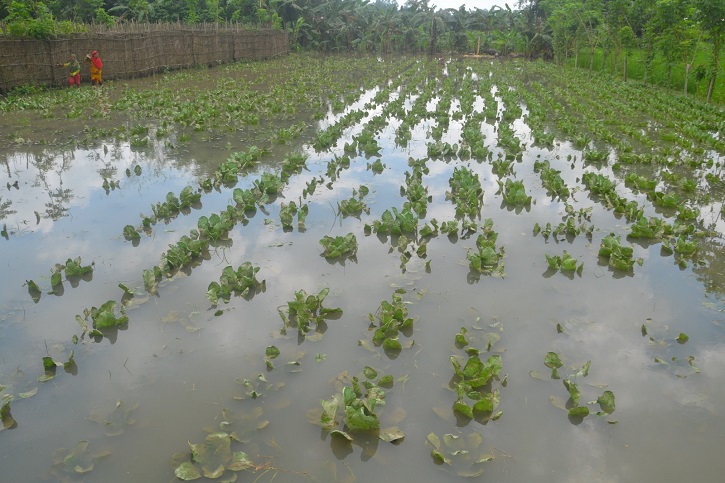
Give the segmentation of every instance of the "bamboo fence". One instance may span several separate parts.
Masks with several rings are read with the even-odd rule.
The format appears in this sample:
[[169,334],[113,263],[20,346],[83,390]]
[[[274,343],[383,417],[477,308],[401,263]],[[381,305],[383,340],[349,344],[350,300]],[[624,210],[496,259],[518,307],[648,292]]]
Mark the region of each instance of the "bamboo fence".
[[81,65],[82,82],[90,82],[89,65],[83,61],[85,55],[97,50],[103,62],[103,80],[146,76],[156,72],[204,65],[208,66],[242,60],[254,60],[265,59],[289,53],[288,33],[279,30],[252,29],[236,24],[213,24],[189,25],[179,23],[163,24],[123,24],[109,27],[101,26],[89,26],[88,31],[58,38],[39,40],[0,37],[0,94],[16,87],[30,85],[53,86],[65,86],[68,82],[68,69],[58,65],[68,61],[69,54],[75,53]]

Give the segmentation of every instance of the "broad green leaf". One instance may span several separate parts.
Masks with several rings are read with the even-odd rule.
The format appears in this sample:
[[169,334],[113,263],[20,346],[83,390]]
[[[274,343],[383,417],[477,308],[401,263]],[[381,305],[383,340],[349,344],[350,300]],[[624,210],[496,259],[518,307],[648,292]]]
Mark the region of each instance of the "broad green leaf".
[[371,380],[376,378],[378,374],[376,370],[369,366],[364,366],[366,367],[362,370],[366,378]]
[[449,465],[451,464],[451,460],[447,458],[439,451],[435,449],[431,451],[431,456],[436,464],[445,464]]
[[16,423],[12,416],[10,412],[10,401],[6,401],[0,408],[0,422],[2,423],[3,429],[7,429],[12,427]]
[[577,384],[573,382],[568,379],[563,380],[564,385],[567,389],[569,393],[571,398],[575,405],[578,405],[580,394]]
[[604,413],[609,414],[613,413],[615,409],[615,397],[612,391],[606,390],[603,394],[598,397],[597,402]]
[[453,410],[458,413],[471,419],[473,418],[473,409],[463,401],[459,400],[454,403]]
[[402,346],[400,342],[397,337],[395,338],[386,338],[383,342],[383,347],[385,350],[392,351],[398,351],[402,350]]
[[48,356],[44,356],[43,359],[43,365],[46,370],[48,370],[56,368],[58,364],[50,357]]
[[190,481],[198,479],[202,476],[200,472],[192,462],[187,461],[178,466],[175,471],[175,476],[181,480],[186,481]]
[[689,339],[689,337],[684,333],[680,333],[676,340],[677,340],[678,343],[682,344],[686,343]]
[[548,352],[545,357],[545,365],[550,368],[558,368],[562,366],[563,365],[559,358],[558,354],[557,354],[553,352]]
[[386,376],[382,376],[378,382],[378,386],[388,388],[392,387],[394,384],[394,377],[391,375],[384,375]]
[[280,354],[280,350],[275,346],[268,346],[265,351],[266,356],[270,358],[270,359],[274,359],[278,357]]
[[568,415],[574,417],[584,417],[589,415],[589,408],[586,406],[577,406],[572,408],[568,410]]
[[351,406],[346,406],[345,411],[345,422],[349,429],[353,431],[362,431],[379,429],[380,423],[375,414],[367,414],[364,407],[361,407],[356,409]]

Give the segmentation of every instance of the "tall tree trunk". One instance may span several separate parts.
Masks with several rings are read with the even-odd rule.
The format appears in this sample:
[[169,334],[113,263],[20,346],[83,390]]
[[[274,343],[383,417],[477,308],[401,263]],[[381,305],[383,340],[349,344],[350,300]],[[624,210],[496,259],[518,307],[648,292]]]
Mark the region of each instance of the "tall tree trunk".
[[687,96],[688,87],[689,73],[691,68],[691,64],[687,63],[689,64],[686,64],[685,78],[684,83],[683,95]]
[[711,79],[707,95],[707,102],[710,103],[716,79],[716,73],[713,73]]

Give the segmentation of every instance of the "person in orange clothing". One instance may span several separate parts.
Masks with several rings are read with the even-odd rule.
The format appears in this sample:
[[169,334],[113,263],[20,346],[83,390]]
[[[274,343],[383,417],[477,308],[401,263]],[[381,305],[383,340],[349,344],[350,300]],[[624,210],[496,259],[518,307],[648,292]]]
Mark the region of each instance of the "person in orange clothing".
[[71,87],[75,86],[80,87],[81,80],[80,69],[81,71],[80,65],[76,58],[75,54],[70,54],[69,61],[64,64],[57,64],[69,69],[69,86]]
[[102,85],[102,72],[103,64],[101,59],[98,54],[98,51],[94,50],[91,54],[86,56],[86,61],[90,63],[90,67],[91,83],[94,85]]

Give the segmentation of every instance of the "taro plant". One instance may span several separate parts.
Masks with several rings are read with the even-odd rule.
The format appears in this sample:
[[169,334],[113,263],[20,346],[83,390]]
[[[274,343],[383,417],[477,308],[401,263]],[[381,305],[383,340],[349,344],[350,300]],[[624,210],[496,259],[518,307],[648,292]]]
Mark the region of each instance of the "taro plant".
[[231,207],[219,214],[214,213],[210,216],[201,216],[198,220],[197,225],[200,240],[207,240],[216,241],[228,238],[228,234],[238,220],[244,219],[244,215],[238,212]]
[[53,463],[50,472],[53,477],[59,481],[77,478],[80,475],[86,474],[93,470],[97,460],[110,455],[110,451],[102,451],[90,452],[88,440],[81,441],[72,448],[59,448],[53,452],[52,459]]
[[375,220],[372,225],[365,224],[365,232],[368,236],[371,232],[379,234],[389,234],[393,236],[399,236],[403,234],[410,234],[414,233],[417,227],[417,218],[412,212],[409,207],[404,207],[401,213],[394,206],[391,211],[386,209],[381,216],[381,220]]
[[372,163],[368,163],[367,165],[367,169],[371,171],[375,174],[381,174],[384,170],[386,166],[379,158]]
[[446,199],[452,200],[456,206],[456,216],[462,217],[468,215],[471,219],[479,215],[483,202],[483,190],[478,175],[473,173],[466,167],[460,168],[456,167],[451,178],[449,180],[451,191],[446,193]]
[[358,190],[354,190],[351,199],[341,201],[338,205],[338,214],[343,216],[343,218],[350,216],[358,218],[364,212],[369,215],[370,211],[363,199],[368,193],[369,189],[362,184]]
[[[110,329],[122,326],[128,323],[128,318],[125,313],[125,308],[122,304],[120,308],[120,316],[115,313],[116,302],[110,299],[98,308],[94,306],[90,309],[85,309],[83,321],[87,321],[90,316],[93,328],[98,330],[103,329]],[[91,337],[92,336],[101,334],[96,334],[90,333]],[[80,319],[79,315],[76,319]]]
[[266,280],[258,281],[256,275],[261,267],[255,267],[249,262],[245,262],[235,270],[232,266],[228,266],[223,269],[222,274],[218,283],[214,281],[209,284],[207,292],[207,297],[213,305],[216,305],[220,299],[226,303],[229,303],[232,293],[248,299],[252,297],[256,294],[266,289]]
[[268,199],[269,199],[267,195],[255,190],[236,188],[233,191],[233,198],[238,207],[245,213],[254,213],[258,206],[262,206],[267,203]]
[[467,254],[467,258],[469,262],[469,267],[473,272],[490,274],[492,273],[503,274],[503,265],[502,260],[504,256],[504,252],[503,247],[496,248],[496,242],[498,234],[493,230],[493,223],[491,219],[487,219],[484,226],[484,232],[477,237],[476,244],[476,251],[469,250]]
[[191,453],[187,460],[180,463],[175,470],[175,476],[181,480],[188,481],[203,477],[214,479],[220,478],[226,474],[229,482],[236,480],[238,472],[256,467],[245,451],[232,451],[232,444],[239,440],[234,439],[234,435],[226,432],[215,432],[206,436],[204,443],[188,443]]
[[618,270],[627,271],[631,271],[635,262],[641,266],[643,262],[642,258],[637,259],[633,259],[633,247],[621,246],[621,237],[615,236],[613,233],[602,239],[599,251],[599,256],[608,259],[608,265]]
[[572,256],[565,250],[561,256],[555,255],[551,255],[545,254],[546,259],[550,270],[557,271],[561,270],[563,272],[576,272],[580,277],[583,269],[583,262],[578,262],[578,260]]
[[279,195],[283,190],[285,182],[282,178],[272,173],[263,173],[260,179],[253,182],[255,189],[261,193],[273,197]]
[[500,355],[496,354],[490,355],[485,362],[480,359],[480,352],[477,348],[469,346],[469,342],[466,336],[467,331],[464,327],[456,336],[456,345],[460,347],[466,347],[466,357],[465,362],[461,356],[451,355],[450,360],[456,375],[451,383],[457,394],[457,398],[453,406],[454,413],[469,419],[478,418],[482,421],[497,420],[503,415],[502,411],[496,411],[500,400],[499,389],[490,390],[492,382],[499,377],[502,367],[502,361]]
[[[380,422],[375,408],[385,405],[385,392],[381,387],[370,381],[364,381],[361,386],[356,377],[352,377],[352,386],[345,385],[340,394],[333,395],[329,400],[320,400],[323,409],[320,421],[323,428],[328,429],[333,437],[341,437],[348,441],[354,441],[354,433],[361,432],[378,431],[380,427]],[[344,418],[344,430],[334,429],[339,423],[336,419],[337,410],[343,408]],[[362,387],[366,388],[364,393]]]
[[286,327],[291,326],[296,326],[299,334],[304,335],[308,333],[311,329],[310,324],[314,323],[316,328],[322,326],[325,320],[335,317],[339,317],[342,313],[342,308],[329,308],[323,307],[322,303],[328,294],[330,289],[325,287],[316,295],[308,295],[303,289],[295,293],[295,300],[287,302],[287,311],[286,315],[280,308],[278,311]]
[[431,449],[431,457],[438,466],[443,464],[456,467],[458,475],[464,477],[474,477],[482,474],[486,463],[494,460],[495,456],[490,453],[485,453],[481,447],[484,437],[478,432],[474,431],[464,435],[445,433],[442,438],[432,432],[427,435],[426,443]]
[[284,160],[282,164],[281,173],[280,178],[285,182],[294,175],[301,173],[303,169],[307,169],[306,162],[308,155],[301,153],[289,153]]
[[408,309],[402,299],[401,293],[393,293],[391,302],[383,300],[375,314],[369,313],[369,319],[371,323],[370,329],[374,331],[372,339],[373,343],[376,347],[382,346],[385,351],[391,353],[396,353],[402,350],[403,346],[399,339],[399,334],[401,331],[404,335],[412,333],[413,319],[408,316]]
[[193,239],[185,235],[174,245],[169,245],[169,250],[162,255],[161,260],[160,267],[167,276],[171,276],[175,271],[187,266],[191,265],[193,261],[198,259],[204,255],[208,248],[207,244],[198,239]]
[[534,166],[534,172],[540,172],[540,178],[544,187],[549,195],[558,197],[563,201],[567,201],[571,193],[570,189],[566,185],[560,175],[561,171],[551,168],[548,161],[538,162],[540,161],[535,161]]
[[[605,390],[597,399],[581,404],[581,390],[579,385],[576,381],[578,377],[587,377],[591,366],[591,361],[586,361],[581,367],[577,366],[571,368],[572,372],[562,380],[563,384],[569,395],[569,402],[565,404],[557,398],[552,396],[550,399],[553,405],[567,412],[569,418],[578,419],[591,415],[589,406],[598,404],[601,409],[594,414],[600,417],[606,417],[613,413],[615,409],[615,396],[613,392],[609,390]],[[552,379],[561,379],[557,371],[564,365],[557,353],[553,352],[548,352],[545,357],[544,364],[548,367],[552,368]],[[612,423],[617,421],[607,421]]]
[[509,178],[507,178],[504,184],[501,180],[497,180],[497,184],[499,185],[499,189],[498,193],[502,194],[505,203],[512,206],[530,206],[532,197],[526,194],[526,191],[522,180],[517,180],[515,181]]
[[348,233],[345,237],[339,236],[335,237],[325,236],[320,241],[320,243],[324,249],[322,255],[327,259],[336,259],[347,258],[354,259],[356,255],[358,247],[357,241],[355,235],[352,233]]
[[283,230],[291,230],[294,216],[298,216],[298,227],[304,228],[304,224],[309,208],[309,204],[304,204],[298,209],[297,205],[293,200],[289,204],[281,203],[280,212],[279,212]]

